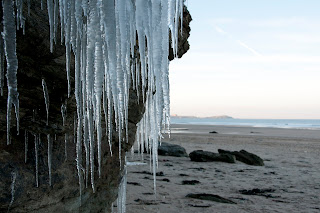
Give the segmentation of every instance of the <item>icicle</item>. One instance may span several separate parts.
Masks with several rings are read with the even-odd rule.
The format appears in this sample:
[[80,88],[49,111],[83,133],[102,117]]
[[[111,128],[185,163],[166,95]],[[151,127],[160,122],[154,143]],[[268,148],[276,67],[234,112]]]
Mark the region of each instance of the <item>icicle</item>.
[[96,98],[96,118],[95,116],[96,124],[97,136],[98,156],[98,169],[99,179],[101,176],[101,142],[102,138],[101,121],[101,103],[104,75],[104,71],[102,55],[102,46],[101,37],[99,37],[99,32],[98,30],[98,35],[95,37],[98,37],[95,46],[95,53],[94,74],[94,80],[95,78],[94,85],[94,90]]
[[85,175],[86,184],[86,188],[88,187],[89,175],[90,158],[89,142],[88,135],[88,121],[86,116],[84,117],[83,118],[83,130],[84,132],[83,137],[85,150],[86,162],[85,172],[86,176]]
[[18,62],[16,52],[16,32],[15,19],[13,5],[13,1],[9,0],[2,0],[3,12],[3,32],[2,34],[4,42],[4,48],[6,57],[7,65],[7,75],[6,73],[8,88],[7,113],[7,144],[10,144],[10,132],[11,110],[13,105],[15,106],[15,110],[17,125],[17,131],[19,135],[19,100],[18,98],[19,94],[17,90],[17,76]]
[[50,187],[52,184],[52,162],[51,164],[52,160],[52,146],[50,136],[50,134],[47,135],[48,147],[48,166],[49,182]]
[[27,4],[28,8],[27,6],[28,10],[28,16],[30,16],[30,6],[31,8],[30,0],[27,0]]
[[58,32],[59,19],[58,21],[59,11],[58,0],[54,0],[54,5],[53,24],[54,26],[53,31],[54,29],[53,38],[55,45],[57,41],[56,42],[57,30]]
[[4,45],[3,41],[4,43],[2,36],[0,36],[0,93],[2,97],[3,95],[4,79],[5,75],[4,77]]
[[28,148],[28,132],[29,131],[25,130],[25,164],[27,162],[27,158]]
[[16,192],[15,187],[15,186],[17,175],[18,174],[14,171],[12,172],[11,173],[11,188],[10,186],[11,190],[11,199],[10,203],[8,207],[8,213],[14,201],[15,197],[14,194],[15,196],[15,190]]
[[64,22],[65,38],[66,56],[66,70],[67,74],[68,90],[68,98],[70,97],[71,91],[70,69],[71,53],[71,12],[71,5],[70,1],[68,1],[64,0],[63,14]]
[[109,96],[109,91],[106,90],[109,90],[108,82],[107,78],[108,79],[107,73],[105,73],[105,81],[103,85],[103,108],[105,116],[106,131],[106,135],[108,135],[108,140],[110,155],[112,156],[111,138],[111,126],[110,128],[111,117],[109,117],[110,115],[109,116],[110,111],[109,111],[111,107],[110,106],[110,101],[108,101],[109,99],[107,98],[111,96]]
[[67,74],[68,94],[68,98],[70,98],[71,91],[71,87],[70,72],[70,62],[71,58],[70,60],[71,55],[70,57],[71,48],[69,42],[66,46],[66,68]]
[[49,96],[48,91],[45,80],[43,78],[42,80],[42,84],[44,96],[46,108],[47,115],[47,119],[46,123],[48,126],[49,112]]
[[82,120],[80,119],[78,119],[77,134],[76,154],[76,159],[78,175],[79,183],[79,187],[80,201],[81,203],[82,187],[82,181],[83,183],[82,176],[82,148],[81,144],[82,134],[81,127],[82,129]]
[[[81,202],[82,188],[83,179],[82,172],[82,130],[83,126],[82,121],[83,123],[82,112],[82,103],[81,86],[81,75],[80,71],[81,57],[81,50],[80,48],[81,40],[79,32],[78,31],[76,36],[75,51],[75,94],[77,109],[77,127],[76,134],[77,132],[76,147],[76,159],[78,176],[79,184],[80,202]],[[79,25],[80,19],[79,14],[77,14],[77,21]],[[77,9],[77,13],[79,13],[79,9]],[[75,7],[74,3],[72,7]],[[75,26],[71,27],[75,29]],[[72,24],[75,25],[75,23]]]
[[[112,110],[114,110],[115,122],[118,123],[117,119],[119,110],[118,99],[118,93],[117,72],[117,61],[116,30],[115,7],[115,1],[104,1],[102,5],[102,11],[104,11],[105,19],[104,24],[105,34],[104,32],[105,41],[107,45],[108,69],[108,73],[106,74],[107,78],[107,84],[110,87],[107,89],[108,103],[108,115],[109,141],[112,137],[112,122],[111,120]],[[108,145],[111,145],[110,141]],[[111,146],[110,147],[111,150]]]
[[114,202],[112,202],[111,207],[111,213],[114,213]]
[[38,146],[40,138],[40,133],[39,136],[36,134],[34,135],[35,139],[34,143],[35,145],[35,160],[36,166],[35,164],[36,170],[36,175],[35,173],[36,183],[36,187],[39,187],[39,183],[38,170],[39,163],[38,154]]
[[61,112],[62,116],[63,126],[65,126],[66,117],[67,113],[67,108],[65,104],[62,104],[61,107]]
[[73,53],[76,53],[77,50],[75,49],[76,47],[76,45],[77,29],[75,17],[75,0],[71,0],[70,3],[70,24],[70,42],[72,49]]
[[66,1],[62,0],[59,0],[59,9],[60,25],[60,30],[61,44],[63,43],[64,39],[64,8],[65,4],[63,3]]
[[92,108],[88,110],[88,115],[89,113],[88,120],[88,125],[89,139],[90,155],[90,159],[91,183],[91,187],[92,185],[93,192],[95,192],[94,179],[94,142],[93,127],[92,110]]
[[118,188],[118,192],[117,207],[118,213],[125,213],[126,211],[126,194],[127,176],[127,167],[126,163],[127,161],[125,156],[125,161],[124,165],[123,176],[120,183]]
[[55,27],[54,20],[54,5],[53,0],[47,0],[47,7],[49,19],[50,33],[50,51],[52,54],[53,50],[54,36],[54,25]]
[[20,26],[23,30],[24,27],[24,23],[23,10],[23,0],[16,0],[16,22],[17,24],[16,25],[18,31]]
[[75,112],[74,115],[74,120],[73,125],[74,129],[73,133],[73,137],[74,141],[73,139],[74,144],[76,144],[77,128],[77,116]]

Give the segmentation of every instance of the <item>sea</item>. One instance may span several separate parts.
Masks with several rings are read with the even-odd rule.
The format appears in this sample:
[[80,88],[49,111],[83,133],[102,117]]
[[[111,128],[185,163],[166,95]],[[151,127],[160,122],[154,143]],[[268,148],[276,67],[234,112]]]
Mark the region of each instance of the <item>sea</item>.
[[190,117],[192,118],[182,117],[171,117],[171,124],[182,124],[205,125],[213,125],[236,126],[240,126],[259,127],[282,128],[305,129],[313,129],[315,130],[320,129],[320,119],[242,119],[230,118],[224,119],[202,118],[198,118]]

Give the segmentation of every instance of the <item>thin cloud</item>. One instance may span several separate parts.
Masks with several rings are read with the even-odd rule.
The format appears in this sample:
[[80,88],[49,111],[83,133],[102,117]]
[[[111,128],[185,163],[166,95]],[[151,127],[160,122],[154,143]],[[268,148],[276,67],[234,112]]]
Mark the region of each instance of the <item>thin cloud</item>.
[[217,26],[215,26],[215,30],[219,33],[226,36],[230,39],[234,41],[240,45],[241,46],[248,50],[252,53],[257,56],[261,56],[259,57],[263,56],[258,52],[252,48],[248,46],[248,45],[241,41],[233,38],[233,36],[225,31],[221,28]]
[[247,45],[243,42],[239,40],[236,40],[237,43],[248,50],[254,54],[258,56],[262,56],[262,55],[252,48]]

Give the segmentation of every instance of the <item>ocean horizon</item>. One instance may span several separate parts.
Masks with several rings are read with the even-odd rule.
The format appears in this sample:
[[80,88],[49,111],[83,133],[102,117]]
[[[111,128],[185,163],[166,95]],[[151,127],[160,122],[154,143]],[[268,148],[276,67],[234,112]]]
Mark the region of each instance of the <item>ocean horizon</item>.
[[282,128],[305,129],[316,130],[320,130],[320,119],[243,119],[233,118],[221,119],[209,118],[187,117],[181,117],[171,116],[171,124],[182,124],[205,125],[211,125],[240,126],[259,127]]

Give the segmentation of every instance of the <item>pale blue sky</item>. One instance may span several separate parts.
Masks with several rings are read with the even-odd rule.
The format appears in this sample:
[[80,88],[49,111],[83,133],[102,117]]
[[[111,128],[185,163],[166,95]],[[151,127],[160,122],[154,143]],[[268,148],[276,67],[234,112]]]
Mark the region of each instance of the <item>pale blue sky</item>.
[[219,115],[228,115],[238,118],[283,118],[320,119],[320,0],[189,0],[187,4],[193,18],[191,25],[191,36],[189,40],[192,49],[181,59],[173,61],[170,66],[171,100],[171,114],[204,116]]

